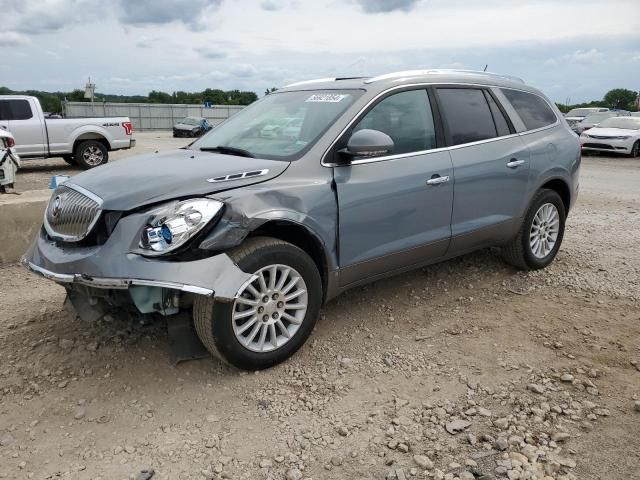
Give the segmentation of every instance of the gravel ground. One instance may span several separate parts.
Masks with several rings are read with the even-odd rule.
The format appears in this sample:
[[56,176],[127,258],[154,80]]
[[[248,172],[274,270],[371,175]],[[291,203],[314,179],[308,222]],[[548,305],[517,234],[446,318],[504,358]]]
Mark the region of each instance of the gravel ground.
[[[640,462],[640,216],[640,160],[586,156],[583,164],[580,200],[570,216],[564,243],[556,262],[545,271],[522,273],[505,266],[491,249],[353,290],[327,305],[309,342],[289,362],[259,374],[242,373],[207,359],[172,365],[163,324],[137,325],[110,318],[95,324],[81,323],[62,309],[63,288],[29,274],[16,265],[0,266],[0,478],[137,479],[143,469],[154,469],[154,479],[448,479],[637,479]],[[49,170],[24,175],[49,177]]]

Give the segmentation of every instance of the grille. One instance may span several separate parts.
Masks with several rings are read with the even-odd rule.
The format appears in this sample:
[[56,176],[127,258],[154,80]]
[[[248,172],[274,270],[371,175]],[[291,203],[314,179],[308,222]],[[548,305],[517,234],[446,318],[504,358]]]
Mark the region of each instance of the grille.
[[613,149],[613,146],[607,144],[593,143],[584,143],[583,146],[588,148],[605,149]]
[[101,200],[89,192],[83,193],[69,186],[63,185],[56,189],[47,207],[45,214],[45,227],[49,236],[57,240],[73,242],[79,241],[86,237],[91,231],[101,214]]

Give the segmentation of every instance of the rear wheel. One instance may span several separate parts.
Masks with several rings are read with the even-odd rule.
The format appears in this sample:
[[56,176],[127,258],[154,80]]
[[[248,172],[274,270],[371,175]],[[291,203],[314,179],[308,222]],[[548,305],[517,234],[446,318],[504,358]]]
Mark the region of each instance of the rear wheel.
[[541,269],[549,265],[555,257],[560,247],[564,233],[566,212],[561,198],[554,190],[542,189],[536,195],[530,205],[518,235],[503,249],[503,257],[507,262],[520,269],[529,270]]
[[630,155],[632,158],[636,158],[640,156],[640,140],[639,140],[635,142],[632,148]]
[[278,364],[293,355],[304,343],[312,331],[317,319],[321,303],[322,291],[320,275],[314,262],[304,251],[289,243],[269,237],[254,237],[227,253],[243,271],[253,273],[256,278],[241,288],[233,302],[217,302],[210,297],[198,296],[194,302],[193,315],[196,330],[201,341],[213,355],[238,368],[248,370],[259,370]]
[[108,162],[108,151],[104,144],[95,140],[88,140],[79,143],[76,148],[74,154],[74,158],[78,165],[85,170],[105,164]]

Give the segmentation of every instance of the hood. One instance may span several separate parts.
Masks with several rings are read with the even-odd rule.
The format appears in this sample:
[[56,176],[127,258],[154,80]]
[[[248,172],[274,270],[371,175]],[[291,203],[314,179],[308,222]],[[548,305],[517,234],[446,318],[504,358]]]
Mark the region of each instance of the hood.
[[597,126],[588,130],[588,135],[594,135],[611,137],[616,136],[640,136],[640,130],[625,129],[615,128],[601,128]]
[[188,124],[178,123],[179,124],[175,124],[173,128],[175,129],[186,130],[192,130],[198,128],[200,128],[200,125],[192,125]]
[[[180,149],[166,152],[138,156],[116,161],[81,173],[71,178],[69,182],[84,188],[103,199],[103,209],[125,211],[157,202],[179,198],[210,194],[221,191],[262,182],[277,177],[287,169],[289,162],[234,156],[196,150]],[[211,183],[206,180],[220,177],[265,169],[269,171],[259,176]]]

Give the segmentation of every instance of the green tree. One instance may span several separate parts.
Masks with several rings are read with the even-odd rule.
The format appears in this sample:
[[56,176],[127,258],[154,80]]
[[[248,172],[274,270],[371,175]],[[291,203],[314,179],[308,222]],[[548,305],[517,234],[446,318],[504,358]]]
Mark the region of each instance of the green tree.
[[635,110],[634,105],[637,94],[631,90],[620,88],[611,90],[605,94],[603,101],[606,106],[610,108],[626,110]]

